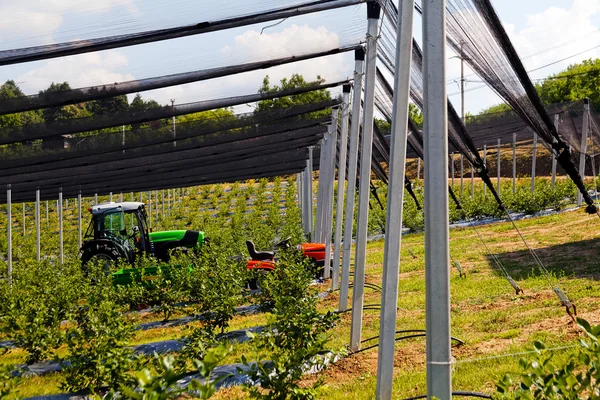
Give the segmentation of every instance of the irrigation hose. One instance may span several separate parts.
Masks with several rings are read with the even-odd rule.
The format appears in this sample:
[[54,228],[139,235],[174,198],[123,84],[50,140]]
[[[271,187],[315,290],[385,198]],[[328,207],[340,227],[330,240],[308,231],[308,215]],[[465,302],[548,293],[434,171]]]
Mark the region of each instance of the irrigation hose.
[[[461,391],[454,391],[456,392],[452,392],[452,396],[471,397],[481,398],[488,399],[492,399],[493,397],[492,396],[477,392]],[[411,397],[403,399],[404,400],[409,400],[426,399],[428,395],[421,395],[419,396]]]

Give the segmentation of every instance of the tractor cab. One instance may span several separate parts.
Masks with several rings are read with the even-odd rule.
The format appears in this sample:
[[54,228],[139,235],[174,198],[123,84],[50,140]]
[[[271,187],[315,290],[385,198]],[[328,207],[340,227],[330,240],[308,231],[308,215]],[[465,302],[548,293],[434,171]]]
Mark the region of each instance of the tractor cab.
[[85,242],[81,249],[83,262],[86,263],[94,259],[112,262],[122,258],[128,263],[133,264],[137,256],[142,253],[153,253],[152,243],[150,239],[144,204],[137,202],[131,202],[115,203],[111,202],[93,206],[89,209],[92,218],[85,234]]
[[85,235],[85,241],[81,249],[81,260],[84,265],[91,261],[99,262],[107,267],[112,264],[123,262],[134,265],[136,258],[142,254],[153,256],[162,261],[168,262],[172,254],[177,251],[199,250],[207,241],[203,232],[188,230],[176,230],[156,232],[149,232],[146,211],[143,203],[137,202],[125,202],[117,203],[111,202],[93,206],[89,210],[92,216],[91,220]]

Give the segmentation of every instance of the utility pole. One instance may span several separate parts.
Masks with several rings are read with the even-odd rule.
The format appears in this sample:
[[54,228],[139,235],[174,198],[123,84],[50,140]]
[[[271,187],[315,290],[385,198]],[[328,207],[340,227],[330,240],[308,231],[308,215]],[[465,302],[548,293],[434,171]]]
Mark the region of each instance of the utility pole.
[[[173,138],[176,139],[176,129],[175,116],[173,116],[172,119],[173,137]],[[174,111],[174,105],[175,99],[172,99],[170,100],[172,104],[172,108]],[[174,141],[174,147],[176,147],[176,140],[175,140]]]

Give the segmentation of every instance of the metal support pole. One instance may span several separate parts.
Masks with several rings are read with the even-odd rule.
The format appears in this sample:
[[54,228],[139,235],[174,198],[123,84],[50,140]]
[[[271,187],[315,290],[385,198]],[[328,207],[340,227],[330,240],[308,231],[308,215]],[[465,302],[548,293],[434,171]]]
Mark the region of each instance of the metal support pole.
[[94,196],[95,200],[95,205],[98,205],[98,195],[96,192]]
[[499,195],[501,192],[501,140],[502,139],[498,138],[497,157],[497,191]]
[[359,350],[361,341],[364,297],[364,288],[368,218],[370,190],[370,181],[372,154],[373,124],[374,110],[374,99],[376,72],[378,25],[380,10],[379,4],[375,2],[367,2],[368,21],[367,50],[365,77],[365,94],[362,126],[363,130],[361,151],[357,229],[357,236],[355,252],[355,260],[353,294],[352,317],[350,340],[350,348],[354,351]]
[[452,152],[451,155],[451,185],[454,190],[455,182],[455,169],[454,160],[455,160],[454,156],[454,152]]
[[532,162],[531,183],[531,193],[534,193],[535,189],[536,166],[537,150],[537,135],[535,132],[533,135]]
[[[552,158],[552,177],[551,184],[553,193],[555,189],[556,176],[557,166],[557,160],[556,156],[553,151],[551,152]],[[559,114],[555,114],[554,117],[554,125],[558,133],[559,121]],[[553,139],[553,143],[556,143],[556,139],[554,137]]]
[[158,228],[159,224],[159,209],[158,194],[158,190],[155,190],[155,214],[156,228]]
[[111,192],[109,192],[109,202],[113,202],[113,193]]
[[120,192],[120,196],[119,199],[120,197],[120,202],[123,202],[123,194],[124,193]]
[[307,208],[308,226],[311,240],[315,238],[315,234],[313,221],[314,205],[313,182],[313,148],[312,146],[308,148],[308,154],[309,158],[307,163],[306,178],[306,198]]
[[408,125],[410,72],[411,62],[414,0],[403,0],[400,12],[400,18],[398,26],[395,65],[394,105],[392,119],[390,150],[390,164],[387,203],[386,232],[384,248],[383,279],[381,300],[380,329],[378,356],[377,391],[376,396],[377,400],[392,400],[392,391],[395,348],[397,306],[398,302],[398,289],[400,266],[400,257],[402,233],[402,220]]
[[421,163],[421,159],[419,158],[417,158],[417,181],[421,180],[420,179]]
[[331,135],[328,131],[320,142],[319,173],[317,188],[317,196],[316,215],[315,228],[314,226],[315,233],[314,237],[316,243],[323,243],[324,241],[323,234],[324,214],[323,210],[325,186],[325,181],[328,174],[328,164],[326,160],[329,160],[328,149],[328,139]]
[[445,24],[446,0],[424,0],[423,5],[423,28],[424,54],[424,129],[425,185],[424,207],[425,223],[425,262],[426,296],[427,397],[443,400],[450,400],[452,396],[450,329],[449,249],[447,166],[445,161],[448,153],[447,108],[445,65]]
[[48,227],[49,221],[49,203],[47,199],[46,202],[46,223]]
[[516,162],[516,138],[517,134],[513,132],[513,143],[512,141],[513,149],[513,158],[512,163],[513,169],[512,184],[513,194],[516,193],[516,171],[517,167]]
[[[584,101],[584,105],[582,127],[582,132],[580,150],[579,171],[582,181],[585,181],[585,161],[587,153],[587,142],[589,126],[589,112],[590,114],[589,100],[587,97]],[[581,206],[583,198],[580,192],[578,192],[577,199],[577,206]]]
[[35,214],[36,236],[36,255],[37,261],[41,261],[41,239],[40,216],[40,190],[37,188],[36,193]]
[[361,97],[362,95],[362,80],[364,67],[365,53],[363,48],[360,48],[355,51],[355,65],[353,86],[352,114],[351,118],[349,148],[347,185],[346,192],[345,218],[344,225],[341,286],[340,284],[339,311],[345,311],[348,307],[349,280],[350,270],[350,263],[354,216],[356,182],[360,124]]
[[464,158],[462,152],[460,155],[460,193],[461,197],[463,196],[464,188]]
[[62,207],[63,203],[63,196],[62,187],[59,189],[58,206],[59,231],[59,258],[61,266],[64,262],[64,253],[63,232],[63,211]]
[[349,119],[350,114],[349,109],[349,98],[351,89],[351,85],[343,85],[342,121],[340,144],[340,149],[338,169],[337,206],[336,204],[336,219],[334,245],[334,253],[332,267],[333,271],[332,276],[332,290],[338,289],[341,251],[342,229],[342,225],[344,212],[344,199],[346,171],[346,165],[348,141]]
[[475,191],[474,186],[474,167],[472,163],[471,164],[471,197],[474,198]]
[[171,189],[168,189],[167,192],[167,208],[169,215],[171,211]]
[[13,263],[12,254],[12,207],[11,184],[7,184],[7,239],[8,265],[7,276],[10,283],[12,280]]
[[26,203],[22,202],[22,228],[23,228],[22,232],[23,236],[26,236],[26,221],[25,204]]
[[330,274],[331,261],[330,257],[331,251],[332,227],[333,221],[333,210],[334,190],[337,140],[338,134],[338,108],[334,108],[332,111],[332,123],[330,127],[329,147],[328,152],[329,159],[327,160],[328,168],[328,174],[326,182],[326,191],[324,197],[324,228],[323,233],[324,237],[325,249],[324,274],[323,275],[324,279],[330,278],[331,272]]
[[[483,149],[483,161],[484,165],[486,164],[487,160],[487,149],[486,144],[484,144]],[[483,185],[483,192],[485,198],[487,194],[487,186],[482,181]]]
[[81,190],[79,190],[77,199],[78,217],[78,248],[80,249],[82,246],[82,199]]
[[164,219],[165,213],[165,203],[164,190],[165,189],[161,190],[161,194],[162,198],[161,202],[162,204],[162,216]]
[[297,203],[299,209],[300,209],[302,221],[302,227],[303,231],[306,231],[306,223],[304,217],[305,217],[304,204],[302,200],[302,192],[303,194],[302,187],[302,178],[303,180],[302,172],[296,174],[296,181]]

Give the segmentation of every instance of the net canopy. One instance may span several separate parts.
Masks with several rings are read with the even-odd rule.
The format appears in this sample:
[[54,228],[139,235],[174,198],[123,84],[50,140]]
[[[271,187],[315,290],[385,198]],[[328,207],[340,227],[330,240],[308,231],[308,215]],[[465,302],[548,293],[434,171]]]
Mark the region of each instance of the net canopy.
[[64,135],[95,131],[127,125],[136,124],[204,111],[267,100],[279,97],[290,96],[340,86],[349,81],[343,81],[312,85],[274,92],[252,94],[221,99],[210,100],[171,106],[162,107],[139,111],[130,111],[109,115],[101,115],[92,117],[55,121],[0,129],[0,145],[5,144],[21,143],[48,138],[58,138]]
[[[313,1],[281,0],[277,2],[280,7],[273,7],[273,2],[265,0],[254,0],[245,2],[241,7],[231,3],[229,7],[223,7],[222,1],[212,7],[207,6],[203,8],[206,20],[174,27],[122,34],[46,45],[0,51],[0,66],[59,57],[160,41],[239,27],[271,21],[284,19],[295,16],[359,4],[365,0],[321,0]],[[207,14],[208,10],[212,10],[212,15]],[[118,29],[118,25],[113,25],[113,29]],[[112,24],[107,21],[107,28]]]
[[559,134],[543,104],[500,20],[489,0],[448,0],[446,4],[447,18],[447,40],[453,50],[465,60],[477,75],[491,87],[529,126],[555,152],[559,163],[577,186],[588,206],[587,212],[596,212],[596,208],[584,185],[578,170],[574,162],[568,145]]
[[100,85],[53,92],[45,91],[35,95],[17,97],[0,100],[0,115],[61,106],[114,97],[121,95],[196,82],[252,71],[268,68],[275,66],[347,52],[355,49],[358,45],[351,45],[314,52],[302,53],[285,57],[235,65],[208,69],[130,81],[110,83]]

